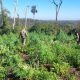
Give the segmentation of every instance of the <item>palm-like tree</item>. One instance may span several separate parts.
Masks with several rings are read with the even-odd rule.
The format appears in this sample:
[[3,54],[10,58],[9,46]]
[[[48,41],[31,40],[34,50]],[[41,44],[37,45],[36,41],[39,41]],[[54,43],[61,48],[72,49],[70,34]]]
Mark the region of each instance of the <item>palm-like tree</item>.
[[38,12],[35,5],[33,6],[32,7],[31,11],[33,14],[33,20],[35,17],[35,13],[37,13]]

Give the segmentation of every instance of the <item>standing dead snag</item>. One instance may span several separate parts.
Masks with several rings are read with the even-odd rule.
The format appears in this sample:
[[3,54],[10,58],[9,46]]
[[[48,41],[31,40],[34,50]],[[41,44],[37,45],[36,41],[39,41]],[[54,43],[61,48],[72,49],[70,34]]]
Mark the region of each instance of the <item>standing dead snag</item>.
[[56,0],[51,0],[53,1],[50,0],[51,4],[52,2],[56,7],[56,21],[57,23],[59,11],[62,4],[62,0],[58,0],[61,2],[57,3]]
[[14,0],[14,14],[13,21],[14,19],[13,24],[13,29],[14,29],[16,22],[15,18],[16,16],[17,8],[18,0]]
[[25,16],[25,27],[26,29],[27,21],[27,9],[26,7]]
[[28,12],[29,6],[27,6],[25,12],[25,29],[26,27],[27,25],[28,27]]

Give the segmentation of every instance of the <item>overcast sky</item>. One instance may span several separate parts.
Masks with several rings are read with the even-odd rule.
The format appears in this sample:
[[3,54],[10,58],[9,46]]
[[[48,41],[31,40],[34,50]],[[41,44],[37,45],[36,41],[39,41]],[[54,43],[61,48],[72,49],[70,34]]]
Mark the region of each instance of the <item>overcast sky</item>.
[[[38,12],[35,16],[36,19],[49,20],[55,20],[55,5],[50,3],[50,1],[48,0],[18,0],[18,5],[17,12],[21,18],[24,18],[25,16],[25,9],[29,4],[29,8],[27,16],[28,18],[32,18],[33,16],[31,12],[31,6],[36,5],[36,7],[38,11]],[[63,2],[59,13],[58,18],[60,20],[80,20],[80,0],[63,0]],[[10,12],[10,16],[13,17],[14,6],[14,2],[13,1],[15,0],[3,0],[4,8],[7,8]]]

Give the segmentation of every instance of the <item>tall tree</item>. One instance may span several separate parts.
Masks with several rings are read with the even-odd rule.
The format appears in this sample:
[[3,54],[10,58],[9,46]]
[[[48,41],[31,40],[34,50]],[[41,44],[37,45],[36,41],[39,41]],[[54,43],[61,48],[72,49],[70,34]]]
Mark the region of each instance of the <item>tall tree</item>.
[[16,21],[15,18],[17,14],[17,8],[18,0],[14,0],[14,17],[13,21],[14,19],[13,24],[13,29],[14,29]]
[[27,18],[29,17],[27,17],[28,15],[27,16],[28,12],[29,6],[27,6],[25,12],[25,29],[27,24],[28,25],[27,21],[28,23],[28,20]]
[[33,20],[35,17],[35,13],[37,13],[38,12],[35,5],[33,6],[32,7],[31,11],[33,15]]
[[1,26],[3,26],[3,7],[2,0],[0,0],[0,7],[1,11],[0,9],[1,12],[0,17],[1,15]]
[[5,27],[7,25],[8,19],[7,21],[8,17],[8,13],[9,14],[11,13],[6,9],[3,8],[3,4],[2,0],[0,0],[1,13],[0,15],[2,20],[1,21],[2,25],[1,23],[2,27]]
[[57,23],[59,11],[62,4],[62,0],[50,0],[50,2],[54,4],[56,7],[56,21]]
[[17,14],[16,22],[16,26],[19,26],[20,24],[19,14]]
[[11,13],[6,9],[3,9],[3,25],[4,27],[7,26],[9,21],[8,22],[8,17],[10,16],[7,16]]

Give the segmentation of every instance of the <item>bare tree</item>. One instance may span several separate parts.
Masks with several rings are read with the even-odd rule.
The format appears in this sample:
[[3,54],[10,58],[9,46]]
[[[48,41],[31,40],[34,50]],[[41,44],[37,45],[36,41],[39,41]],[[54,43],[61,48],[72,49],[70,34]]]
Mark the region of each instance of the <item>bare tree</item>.
[[25,16],[25,29],[27,24],[28,26],[28,20],[27,22],[28,18],[28,14],[27,16],[28,12],[29,6],[26,7]]
[[14,17],[13,21],[14,19],[13,24],[13,30],[15,26],[16,21],[15,23],[16,20],[15,20],[17,8],[18,0],[14,0]]
[[54,4],[56,7],[56,21],[57,23],[59,11],[62,4],[62,0],[58,0],[60,2],[58,3],[56,2],[57,0],[51,0],[53,1],[50,0],[50,2]]
[[17,12],[17,16],[16,25],[19,26],[20,25],[20,21],[19,14]]

